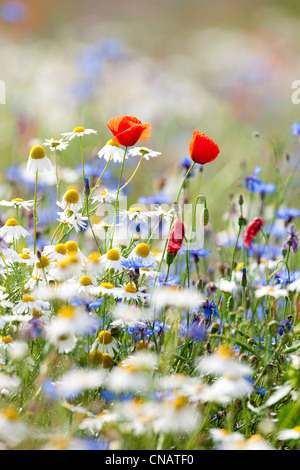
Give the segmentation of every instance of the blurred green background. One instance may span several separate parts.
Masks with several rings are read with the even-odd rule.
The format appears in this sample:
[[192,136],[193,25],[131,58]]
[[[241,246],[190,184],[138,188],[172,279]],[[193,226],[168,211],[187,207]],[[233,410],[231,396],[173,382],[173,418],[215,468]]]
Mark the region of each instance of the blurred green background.
[[[201,179],[192,181],[194,193],[205,192],[220,218],[228,203],[227,194],[238,194],[245,174],[252,174],[255,164],[263,165],[261,177],[265,182],[274,181],[274,164],[271,147],[267,140],[254,138],[252,134],[258,130],[273,140],[278,147],[281,175],[285,175],[290,169],[284,154],[289,151],[291,162],[296,161],[299,153],[298,137],[291,135],[291,123],[300,120],[300,106],[292,103],[292,82],[300,78],[300,3],[295,1],[256,1],[246,2],[214,0],[109,0],[66,0],[60,1],[29,0],[0,2],[0,79],[6,83],[6,105],[0,105],[0,131],[1,169],[16,162],[26,162],[30,148],[35,139],[55,138],[79,125],[96,129],[98,134],[85,140],[86,159],[93,158],[111,136],[106,124],[112,116],[131,113],[152,126],[152,135],[147,146],[162,152],[162,156],[145,164],[135,180],[134,194],[150,195],[158,189],[157,179],[163,175],[172,180],[176,168],[175,186],[181,178],[180,161],[187,153],[194,128],[205,132],[218,143],[222,153],[215,162],[206,166]],[[77,146],[72,144],[63,155],[64,163],[75,168],[80,162]],[[298,181],[294,179],[290,195],[291,205],[299,196]]]

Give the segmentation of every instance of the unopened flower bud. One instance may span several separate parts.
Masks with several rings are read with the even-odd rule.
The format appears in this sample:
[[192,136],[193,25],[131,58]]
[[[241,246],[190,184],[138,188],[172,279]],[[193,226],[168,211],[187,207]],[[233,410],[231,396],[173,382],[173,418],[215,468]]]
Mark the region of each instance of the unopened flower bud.
[[201,223],[203,226],[207,226],[209,222],[209,210],[205,207],[202,212],[201,215]]

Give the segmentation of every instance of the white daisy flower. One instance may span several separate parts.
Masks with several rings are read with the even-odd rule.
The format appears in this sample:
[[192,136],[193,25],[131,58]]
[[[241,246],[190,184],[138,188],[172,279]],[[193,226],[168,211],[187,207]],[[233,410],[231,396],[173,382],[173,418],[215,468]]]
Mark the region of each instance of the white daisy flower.
[[64,133],[60,134],[63,136],[69,141],[75,138],[76,137],[81,137],[85,135],[96,134],[98,132],[92,129],[85,129],[84,127],[80,126],[77,127],[75,127],[72,132]]
[[34,296],[28,295],[24,295],[22,299],[13,307],[12,312],[17,314],[28,313],[32,314],[34,310],[42,310],[44,309],[49,311],[50,305],[48,302],[45,302],[40,300],[36,300]]
[[282,289],[280,285],[275,285],[277,286],[265,286],[255,291],[255,295],[258,299],[259,298],[266,296],[271,296],[275,298],[283,297],[287,297],[288,293],[287,289]]
[[45,246],[43,250],[43,254],[48,257],[49,260],[54,261],[60,261],[64,259],[68,255],[66,246],[62,243],[54,245],[49,245]]
[[132,156],[139,156],[143,155],[144,159],[148,160],[151,158],[157,157],[157,156],[161,155],[161,152],[154,151],[146,147],[135,147],[129,150],[129,155]]
[[64,150],[70,145],[62,139],[56,140],[52,138],[50,139],[45,139],[45,141],[42,145],[47,146],[53,151],[57,150],[60,151]]
[[199,424],[201,417],[194,404],[190,405],[186,397],[180,396],[174,396],[172,400],[159,404],[159,417],[154,421],[153,426],[156,433],[162,432],[179,433],[189,433],[195,430]]
[[146,301],[149,296],[150,295],[139,291],[138,291],[134,283],[128,283],[127,285],[122,288],[119,288],[116,296],[120,299],[132,300],[139,301],[137,300]]
[[153,266],[156,266],[157,264],[155,257],[156,256],[152,253],[150,248],[148,244],[144,243],[140,243],[132,250],[128,258],[130,260],[134,260],[139,261],[140,258],[142,258],[145,264],[153,264]]
[[95,291],[95,289],[97,286],[93,281],[91,277],[87,275],[82,275],[84,276],[81,276],[78,282],[77,284],[76,282],[76,289],[78,293],[78,294],[93,295],[94,295]]
[[0,415],[0,439],[7,445],[11,447],[15,447],[23,440],[28,437],[28,430],[26,426],[23,422],[18,419],[18,413],[13,409],[10,408],[1,410]]
[[199,360],[196,368],[205,374],[220,375],[225,375],[229,377],[246,376],[252,375],[253,371],[249,366],[243,363],[238,361],[228,347],[222,346],[212,354],[208,356],[203,357]]
[[99,333],[99,334],[97,338],[92,347],[92,350],[98,350],[103,354],[108,354],[113,357],[115,352],[119,350],[117,342],[109,331],[104,330]]
[[279,432],[278,437],[279,440],[296,440],[300,439],[300,426],[297,426],[291,429],[286,429]]
[[22,208],[28,211],[30,211],[34,204],[34,200],[32,200],[24,201],[24,200],[20,198],[16,198],[9,201],[4,200],[0,201],[0,206],[10,207],[14,207],[15,209]]
[[300,292],[300,278],[290,284],[288,287],[288,290]]
[[76,213],[81,209],[82,205],[80,198],[79,192],[75,189],[68,189],[70,190],[66,191],[61,202],[57,201],[57,205],[61,208],[62,208],[66,215],[67,216],[68,216],[67,212],[71,211],[74,213]]
[[236,289],[236,285],[235,282],[229,281],[225,279],[221,279],[219,283],[219,290],[226,293],[232,294],[235,289]]
[[90,370],[86,369],[84,370],[71,370],[67,372],[58,382],[54,383],[55,387],[55,391],[58,397],[63,398],[67,398],[71,396],[80,394],[82,391],[92,389],[97,389],[103,385],[106,379],[106,375],[104,371],[100,370]]
[[97,415],[83,419],[83,420],[79,425],[79,429],[82,430],[87,431],[91,434],[94,435],[98,435],[101,430],[106,423],[110,423],[118,421],[119,417],[117,413],[110,412],[109,410],[104,410],[104,411]]
[[8,293],[4,293],[1,289],[0,292],[0,306],[3,308],[11,308],[15,305],[13,303],[6,299],[10,296],[9,295]]
[[1,237],[8,243],[12,243],[15,241],[13,240],[18,240],[22,237],[26,237],[29,236],[29,232],[27,232],[24,228],[20,226],[17,220],[13,218],[7,220],[6,224],[0,229],[0,237]]
[[134,220],[138,222],[139,221],[146,223],[148,222],[149,218],[153,217],[157,214],[156,213],[149,211],[143,211],[142,208],[138,207],[139,206],[136,206],[132,207],[128,210],[120,210],[118,214],[121,219],[123,220],[128,219],[129,221],[133,221]]
[[239,399],[251,395],[254,391],[252,384],[241,376],[237,374],[228,374],[222,377],[215,381],[212,385],[207,387],[203,389],[201,396],[201,400],[205,402],[213,402],[225,404],[235,399]]
[[41,146],[40,145],[36,145],[31,149],[27,164],[27,171],[34,174],[34,176],[38,170],[38,173],[51,172],[53,168],[51,162],[46,155],[45,149]]
[[92,198],[92,203],[103,203],[101,202],[108,203],[112,203],[116,201],[116,197],[117,197],[116,193],[111,193],[106,190],[102,191]]
[[113,369],[109,377],[109,388],[117,392],[121,392],[126,390],[131,391],[147,391],[152,389],[153,381],[153,373],[158,367],[158,363],[156,355],[144,351],[140,351],[133,356],[129,356],[122,361],[117,367]]
[[96,295],[100,295],[99,294],[102,296],[108,295],[117,298],[119,292],[119,288],[114,287],[113,284],[112,284],[108,282],[103,282],[93,290]]
[[37,264],[38,260],[37,256],[27,250],[24,250],[20,253],[19,253],[13,261],[13,262],[17,262],[22,264],[26,264],[28,266],[33,266],[36,262]]
[[[107,143],[97,154],[99,158],[104,158],[108,162],[111,158],[112,159],[114,163],[122,163],[124,156],[124,149],[121,148],[119,144],[115,143],[111,140],[110,139]],[[128,157],[126,154],[126,159],[128,159]]]
[[112,268],[117,271],[120,271],[124,269],[122,265],[122,261],[125,259],[120,255],[119,249],[113,248],[108,251],[105,255],[101,256],[100,260],[100,264],[103,270],[107,270]]

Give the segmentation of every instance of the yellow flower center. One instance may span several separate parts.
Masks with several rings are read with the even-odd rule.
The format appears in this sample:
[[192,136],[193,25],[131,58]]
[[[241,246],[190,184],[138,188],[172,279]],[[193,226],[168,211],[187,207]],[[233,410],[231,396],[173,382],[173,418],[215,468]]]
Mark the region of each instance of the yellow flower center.
[[84,286],[88,286],[92,285],[92,281],[90,277],[86,275],[84,276],[82,276],[79,281],[80,285]]
[[38,159],[43,159],[46,155],[45,149],[41,146],[39,145],[37,145],[33,147],[30,152],[30,157],[33,159],[40,160]]
[[33,310],[32,314],[34,318],[40,318],[42,316],[42,312],[41,311],[36,309],[37,308],[33,308]]
[[18,226],[19,224],[17,220],[13,218],[9,219],[8,219],[5,225],[6,226]]
[[40,259],[36,264],[36,267],[40,269],[45,268],[50,265],[50,260],[46,257],[48,256],[42,255]]
[[108,257],[106,258],[112,261],[118,261],[120,259],[120,255],[118,250],[116,249],[113,249],[109,250],[106,256]]
[[7,419],[13,420],[17,419],[18,415],[17,411],[16,410],[11,408],[6,408],[8,409],[4,409],[2,412]]
[[105,330],[103,331],[101,331],[98,336],[98,340],[100,344],[106,344],[104,345],[110,344],[113,340],[113,338],[110,332]]
[[186,397],[180,396],[178,397],[177,397],[173,403],[174,407],[178,409],[180,409],[187,405],[188,400],[187,399]]
[[65,245],[63,244],[57,244],[55,247],[55,251],[60,254],[62,255],[66,255],[67,253],[67,249]]
[[128,293],[136,293],[137,291],[136,286],[135,288],[134,284],[131,284],[129,282],[125,288],[125,291]]
[[3,338],[2,336],[2,341],[6,344],[12,343],[13,342],[13,338],[10,336],[4,336]]
[[237,271],[242,271],[243,266],[244,268],[244,263],[240,262],[242,263],[238,263],[235,269]]
[[35,298],[33,296],[29,295],[25,295],[24,297],[23,295],[22,301],[23,303],[34,302],[35,300]]
[[91,253],[88,257],[88,261],[93,263],[97,263],[99,260],[101,256],[102,255],[98,252],[93,252],[95,253]]
[[300,425],[299,425],[295,427],[292,429],[297,432],[300,432]]
[[108,141],[106,145],[114,146],[115,147],[120,148],[120,144],[117,143],[112,140],[114,139],[112,139]]
[[98,365],[102,363],[103,361],[103,354],[98,350],[91,350],[89,354],[89,361],[94,364]]
[[147,154],[150,152],[150,149],[146,147],[140,147],[140,153]]
[[136,350],[140,351],[139,350],[147,349],[148,347],[148,343],[146,340],[145,344],[143,340],[140,340],[136,345]]
[[150,272],[150,268],[140,268],[141,272],[142,271]]
[[228,430],[224,429],[222,431],[221,429],[221,434],[224,435],[229,435],[232,433]]
[[141,213],[142,211],[143,210],[139,207],[133,207],[129,209],[129,213]]
[[72,204],[77,204],[79,201],[79,192],[75,189],[69,189],[64,195],[64,199],[67,203]]
[[102,287],[108,289],[112,289],[114,287],[113,284],[106,282],[102,283],[101,282],[100,287]]
[[102,364],[104,369],[110,369],[113,365],[113,361],[112,357],[108,354],[103,354],[103,364]]
[[31,258],[30,254],[28,253],[21,253],[20,256],[21,259],[27,260]]
[[57,316],[67,318],[73,318],[75,313],[75,309],[73,306],[67,305],[65,306],[60,308],[57,313]]
[[24,202],[24,200],[20,198],[14,198],[16,199],[12,199],[11,202]]
[[76,242],[72,241],[69,241],[65,243],[66,248],[69,255],[72,256],[76,255],[78,251],[78,246]]
[[135,251],[138,256],[145,258],[147,258],[150,253],[150,247],[145,243],[141,243],[136,246]]
[[79,127],[75,127],[73,130],[74,133],[81,133],[85,131],[85,128],[81,126],[77,126]]
[[217,353],[221,355],[224,358],[229,358],[233,356],[233,355],[229,347],[224,345],[222,345],[217,349]]

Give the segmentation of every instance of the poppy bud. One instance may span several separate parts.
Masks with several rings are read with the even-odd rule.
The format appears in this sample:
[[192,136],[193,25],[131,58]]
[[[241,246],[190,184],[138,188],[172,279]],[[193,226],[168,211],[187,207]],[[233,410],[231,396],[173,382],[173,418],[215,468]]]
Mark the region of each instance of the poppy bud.
[[[174,260],[178,252],[182,245],[184,239],[185,233],[185,228],[179,216],[177,216],[170,233],[170,235],[167,248],[167,264],[170,265]],[[172,254],[173,258],[169,255]]]
[[203,226],[207,226],[209,221],[209,210],[205,207],[202,212],[201,215],[201,222]]

